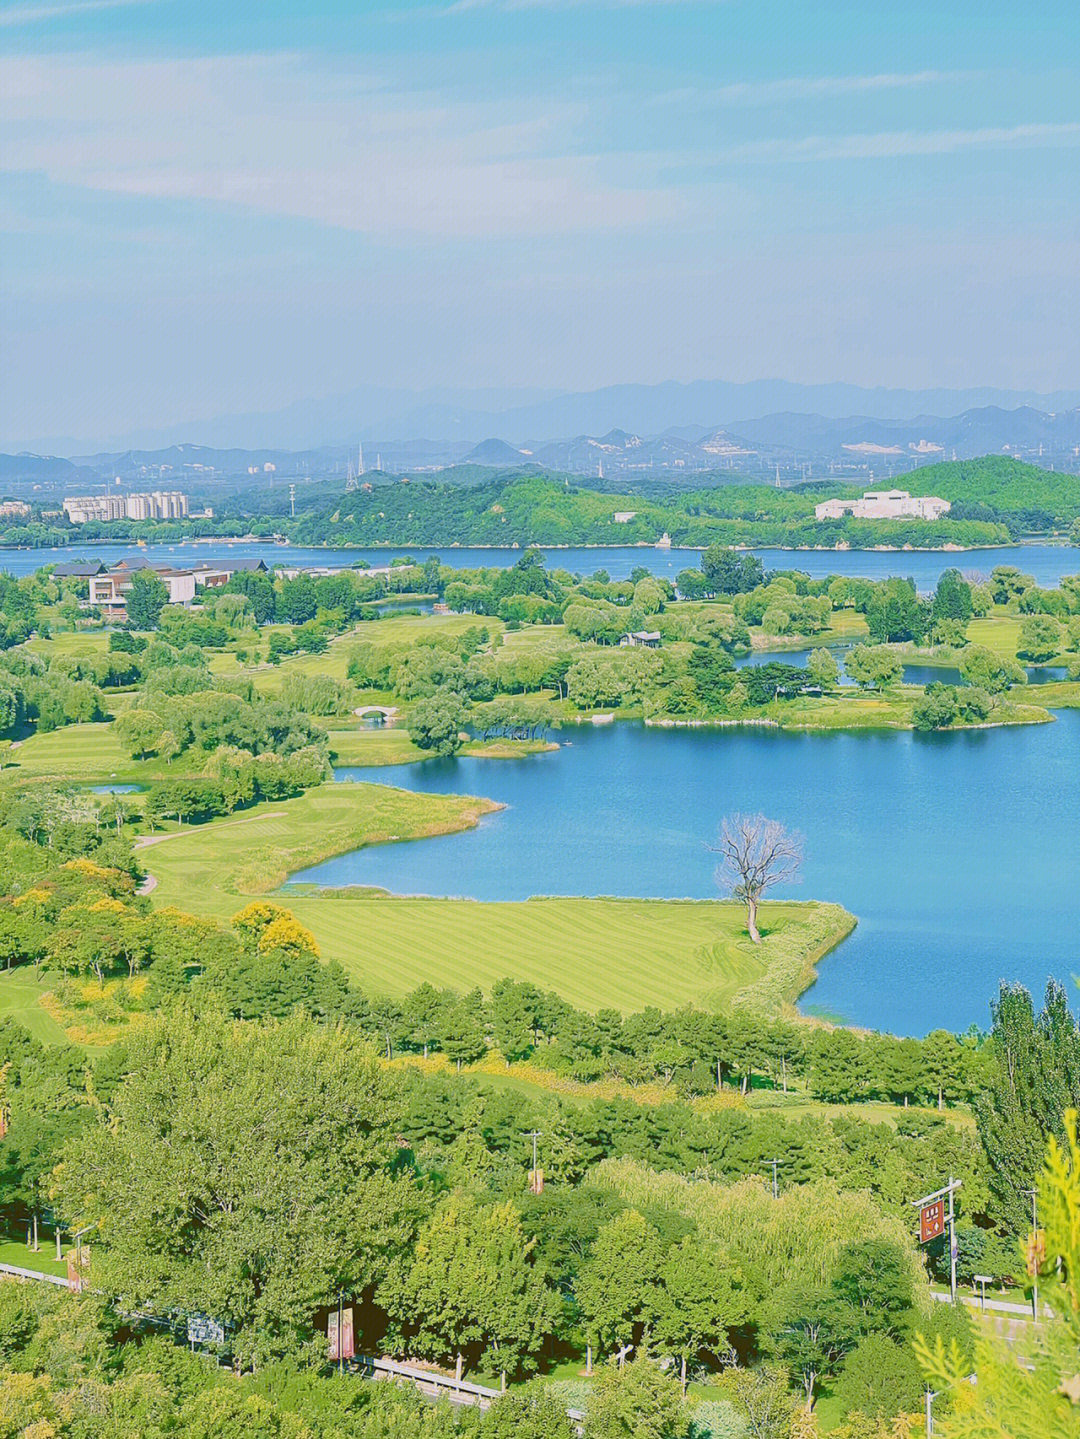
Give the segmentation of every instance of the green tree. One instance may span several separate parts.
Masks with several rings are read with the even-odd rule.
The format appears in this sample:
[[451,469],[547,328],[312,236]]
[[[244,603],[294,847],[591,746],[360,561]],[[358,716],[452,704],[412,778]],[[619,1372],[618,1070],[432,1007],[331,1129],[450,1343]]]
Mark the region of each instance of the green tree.
[[485,1353],[492,1367],[515,1373],[535,1369],[537,1357],[554,1327],[562,1305],[534,1258],[534,1243],[522,1229],[520,1216],[512,1203],[483,1205],[463,1194],[454,1194],[421,1229],[411,1256],[398,1260],[378,1289],[378,1300],[390,1316],[398,1341],[405,1351],[436,1359],[451,1359],[467,1353],[474,1359]]
[[792,1371],[802,1385],[808,1408],[812,1402],[821,1379],[834,1375],[859,1338],[860,1322],[858,1314],[828,1287],[795,1283],[782,1287],[768,1307],[763,1327],[770,1353]]
[[834,687],[838,679],[839,667],[837,661],[833,653],[828,649],[819,647],[811,651],[808,657],[806,667],[811,679],[823,689],[828,689]]
[[659,1278],[662,1256],[662,1246],[659,1234],[637,1211],[630,1209],[619,1214],[600,1229],[587,1260],[580,1269],[575,1284],[575,1295],[589,1345],[600,1351],[609,1352],[623,1345],[635,1343],[653,1314],[653,1292]]
[[934,681],[925,687],[924,693],[915,703],[912,710],[912,722],[916,730],[924,732],[946,729],[956,721],[960,713],[959,695],[956,687]]
[[1031,1211],[1021,1188],[1033,1186],[1043,1157],[1047,1134],[1063,1138],[1065,1111],[1080,1107],[1080,1033],[1061,984],[1048,983],[1043,1010],[1036,1016],[1030,993],[1023,986],[1003,984],[992,1010],[988,1084],[974,1101],[977,1123],[996,1211],[1014,1233],[1025,1233]]
[[648,1357],[640,1356],[620,1368],[608,1363],[600,1369],[589,1396],[584,1439],[686,1439],[690,1431],[689,1412],[682,1398],[679,1385],[669,1378]]
[[72,1144],[60,1174],[59,1207],[73,1227],[98,1221],[100,1240],[93,1258],[95,1288],[124,1304],[158,1313],[201,1311],[232,1324],[237,1355],[248,1363],[293,1350],[310,1340],[314,1311],[336,1292],[356,1293],[382,1276],[390,1249],[400,1242],[403,1193],[393,1174],[401,1080],[381,1067],[370,1048],[350,1034],[324,1028],[299,1015],[282,1022],[236,1023],[212,1011],[173,1010],[152,1020],[129,1041],[129,1068],[98,1123]]
[[970,644],[961,653],[959,666],[962,677],[968,685],[975,686],[993,694],[1002,693],[1012,685],[1025,683],[1026,677],[1022,667],[1005,657],[996,655],[988,648]]
[[892,1418],[901,1413],[916,1413],[923,1401],[924,1391],[919,1365],[909,1345],[899,1343],[883,1334],[871,1334],[861,1340],[847,1357],[832,1392],[842,1414],[860,1413],[872,1418]]
[[409,713],[408,730],[411,739],[420,749],[433,751],[437,755],[448,756],[457,752],[462,742],[461,732],[467,716],[467,703],[455,691],[445,690],[418,701]]
[[660,1267],[657,1285],[650,1295],[651,1311],[648,1322],[651,1343],[658,1353],[675,1355],[680,1361],[682,1382],[685,1388],[687,1362],[704,1350],[718,1357],[729,1351],[729,1331],[750,1318],[749,1300],[742,1287],[741,1276],[717,1249],[703,1244],[699,1236],[692,1236],[669,1248]]
[[168,602],[169,594],[167,586],[151,569],[135,570],[126,594],[126,610],[129,623],[137,630],[155,630],[158,626],[162,610]]
[[882,645],[858,645],[852,647],[845,658],[845,672],[862,688],[884,689],[898,682],[902,673],[902,662],[896,653]]
[[494,1403],[481,1424],[481,1439],[574,1439],[575,1430],[567,1416],[565,1405],[561,1404],[547,1384],[535,1383],[508,1392]]
[[718,544],[712,544],[703,552],[701,567],[711,594],[737,594],[751,591],[761,584],[764,578],[763,564],[758,557],[727,548]]
[[1049,615],[1037,614],[1028,617],[1022,622],[1017,647],[1017,654],[1020,659],[1026,659],[1036,663],[1044,662],[1055,657],[1064,646],[1064,638],[1062,628],[1058,621]]

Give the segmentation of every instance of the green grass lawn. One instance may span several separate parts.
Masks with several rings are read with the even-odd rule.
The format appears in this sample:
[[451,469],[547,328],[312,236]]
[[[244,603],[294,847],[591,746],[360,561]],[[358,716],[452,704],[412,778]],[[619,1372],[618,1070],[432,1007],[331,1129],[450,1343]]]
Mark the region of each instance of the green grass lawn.
[[[338,959],[354,979],[374,991],[403,995],[425,979],[462,990],[478,985],[487,990],[502,976],[528,979],[556,990],[571,1003],[592,1008],[610,1005],[629,1010],[651,1004],[672,1007],[689,1002],[720,1008],[793,952],[811,961],[846,932],[851,920],[841,910],[813,904],[769,904],[762,910],[766,943],[758,950],[746,938],[743,908],[732,903],[565,898],[496,903],[387,896],[377,892],[301,890],[277,896],[314,932],[325,959]],[[289,873],[364,844],[470,827],[491,803],[466,797],[415,794],[381,785],[329,784],[295,799],[173,834],[138,850],[141,861],[158,881],[153,901],[227,919],[253,895],[272,891]]]
[[18,1021],[40,1042],[47,1045],[68,1045],[70,1041],[62,1028],[39,1004],[40,996],[50,989],[48,977],[44,975],[40,981],[36,980],[31,965],[0,973],[0,1016],[9,1017]]
[[78,783],[137,782],[139,766],[123,748],[111,721],[67,726],[47,733],[36,733],[11,748],[4,775],[10,778],[16,769],[31,777],[56,776]]
[[66,1278],[67,1270],[66,1259],[58,1263],[55,1258],[55,1239],[53,1233],[44,1226],[39,1227],[39,1249],[35,1252],[26,1245],[25,1239],[0,1240],[0,1262],[35,1271]]
[[405,729],[341,729],[335,728],[328,731],[333,763],[337,766],[386,766],[417,762],[431,756],[414,745]]
[[231,915],[251,896],[276,888],[291,872],[367,844],[427,836],[471,827],[482,814],[496,807],[488,800],[468,797],[415,794],[380,784],[328,784],[307,791],[303,796],[278,803],[265,803],[222,820],[150,838],[138,851],[141,862],[159,881],[154,900],[200,914]]
[[1018,617],[1011,615],[992,615],[982,618],[975,618],[970,621],[967,628],[967,637],[970,643],[984,647],[999,656],[1015,660],[1022,620]]

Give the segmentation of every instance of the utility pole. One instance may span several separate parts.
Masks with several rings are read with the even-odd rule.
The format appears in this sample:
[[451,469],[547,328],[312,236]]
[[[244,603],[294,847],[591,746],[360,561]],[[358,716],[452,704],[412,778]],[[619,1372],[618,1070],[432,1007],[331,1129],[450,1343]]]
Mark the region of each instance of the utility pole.
[[772,1167],[772,1196],[774,1200],[778,1199],[778,1167],[784,1160],[775,1158],[763,1161]]
[[[1032,1210],[1033,1244],[1037,1241],[1038,1234],[1037,1213],[1037,1188],[1022,1188],[1020,1192],[1031,1198]],[[1032,1282],[1032,1302],[1033,1322],[1038,1323],[1038,1282],[1037,1269],[1035,1267]],[[1032,1260],[1034,1266],[1035,1258],[1033,1253]]]
[[532,1166],[529,1177],[529,1191],[535,1194],[542,1194],[543,1184],[543,1179],[538,1167],[537,1141],[543,1132],[534,1130],[529,1133],[532,1140]]
[[338,1367],[339,1377],[343,1375],[343,1291],[339,1290],[337,1333]]

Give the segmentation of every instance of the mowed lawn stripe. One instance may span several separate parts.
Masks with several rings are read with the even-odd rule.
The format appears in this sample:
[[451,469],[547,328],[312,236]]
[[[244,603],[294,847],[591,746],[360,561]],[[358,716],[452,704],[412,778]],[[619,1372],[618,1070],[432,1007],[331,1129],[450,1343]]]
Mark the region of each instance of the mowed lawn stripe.
[[[487,992],[503,976],[532,981],[587,1009],[614,1006],[625,1011],[653,1005],[668,1009],[686,1003],[718,1008],[765,972],[770,946],[758,951],[745,936],[744,913],[739,905],[716,902],[565,898],[496,903],[455,900],[370,896],[342,893],[313,898],[280,896],[318,939],[325,958],[339,961],[356,983],[373,992],[403,995],[423,980],[461,990],[478,987]],[[764,925],[777,936],[801,929],[818,907],[778,903],[764,906]]]

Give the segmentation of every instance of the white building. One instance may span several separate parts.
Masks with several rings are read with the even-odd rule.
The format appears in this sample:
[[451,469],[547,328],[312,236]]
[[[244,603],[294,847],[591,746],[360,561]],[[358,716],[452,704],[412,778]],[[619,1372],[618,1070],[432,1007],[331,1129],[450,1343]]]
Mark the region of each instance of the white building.
[[107,494],[95,496],[68,497],[63,500],[63,509],[72,525],[97,521],[107,522],[119,519],[131,519],[138,520],[184,518],[189,512],[187,495],[178,491],[156,491],[151,493]]
[[828,499],[815,507],[815,516],[818,521],[842,518],[846,516],[871,519],[912,518],[936,520],[949,511],[952,505],[947,500],[933,496],[913,496],[904,490],[893,489],[866,492],[857,500]]

